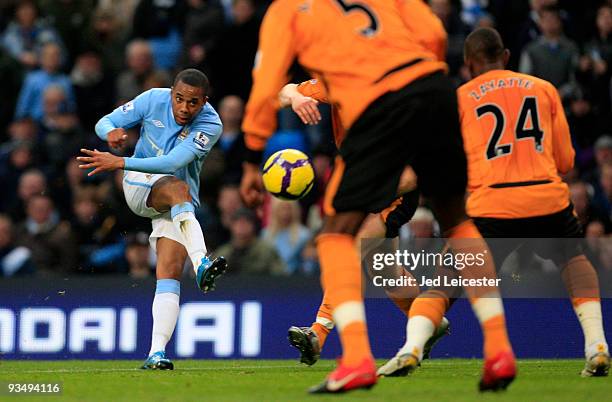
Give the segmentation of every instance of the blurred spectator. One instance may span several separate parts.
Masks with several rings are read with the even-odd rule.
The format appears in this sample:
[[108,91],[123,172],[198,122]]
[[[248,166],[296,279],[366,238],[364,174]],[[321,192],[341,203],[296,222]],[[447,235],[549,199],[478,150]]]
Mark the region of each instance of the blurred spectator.
[[599,8],[597,13],[596,20],[597,33],[593,39],[586,44],[583,55],[580,60],[580,71],[585,76],[586,83],[594,95],[595,102],[604,110],[610,112],[610,80],[612,76],[610,69],[612,62],[612,6],[608,4]]
[[19,180],[23,173],[34,166],[34,160],[32,150],[32,143],[27,141],[21,141],[17,140],[7,144],[3,145],[3,152],[0,156],[0,187],[5,192],[0,199],[0,211],[8,211],[16,205],[17,201],[17,189]]
[[301,224],[301,208],[297,202],[285,201],[273,198],[270,204],[270,214],[268,226],[262,231],[262,238],[269,243],[273,245],[280,256],[286,265],[288,274],[295,274],[299,273],[303,265],[302,254],[304,248],[311,237],[311,233],[306,227]]
[[27,141],[32,143],[36,141],[38,136],[38,128],[36,124],[32,119],[28,118],[14,120],[10,125],[8,129],[9,141]]
[[232,217],[237,211],[243,207],[242,199],[239,190],[238,184],[227,184],[222,187],[220,191],[217,205],[220,212],[221,220],[224,227],[229,229],[232,221]]
[[593,205],[599,210],[600,210],[607,220],[612,219],[612,163],[606,163],[600,168],[599,186],[596,191],[593,201]]
[[41,53],[41,69],[27,74],[22,88],[20,92],[15,114],[16,118],[30,117],[39,123],[43,116],[43,95],[46,88],[53,84],[61,86],[63,88],[67,98],[66,110],[71,112],[75,110],[74,96],[70,79],[68,76],[60,72],[61,60],[61,49],[56,43],[49,43],[43,46]]
[[59,36],[53,28],[46,25],[44,21],[38,18],[38,11],[34,1],[28,0],[23,0],[18,3],[15,12],[15,19],[9,24],[1,38],[2,46],[16,59],[26,67],[30,68],[34,68],[39,64],[39,60],[38,56],[42,49],[43,45],[50,43],[62,44]]
[[238,96],[230,95],[222,99],[217,109],[223,124],[223,131],[217,146],[213,147],[204,162],[200,176],[201,182],[201,200],[212,205],[216,202],[221,187],[224,183],[239,184],[242,174],[242,164],[245,156],[246,148],[241,126],[244,110],[244,103]]
[[84,146],[83,136],[80,128],[78,119],[75,113],[69,111],[67,98],[63,88],[57,85],[50,85],[45,89],[43,97],[43,105],[44,114],[42,120],[42,129],[44,136],[45,155],[48,162],[51,166],[62,170],[65,163],[71,156],[77,154],[80,148]]
[[8,210],[10,215],[15,222],[22,222],[26,215],[26,207],[28,203],[34,196],[46,194],[48,192],[47,179],[41,171],[36,169],[31,169],[20,175],[17,188],[17,197],[9,208]]
[[225,164],[225,181],[229,182],[238,183],[242,175],[242,163],[245,157],[246,147],[244,141],[244,136],[241,130],[241,126],[244,112],[244,103],[240,97],[233,95],[228,95],[221,100],[218,108],[220,117],[223,123],[223,131],[219,143],[219,149],[223,152]]
[[521,72],[539,77],[548,81],[557,87],[562,98],[567,98],[575,89],[575,70],[578,64],[579,54],[576,44],[564,36],[561,18],[558,10],[554,8],[545,8],[540,11],[539,25],[542,36],[528,44],[522,54],[519,68]]
[[[127,45],[126,52],[126,63],[128,69],[121,72],[117,80],[116,88],[117,102],[119,104],[124,103],[134,98],[144,91],[144,87],[145,83],[150,76],[155,73],[151,48],[148,42],[141,40],[134,40]],[[159,71],[158,74],[164,74]]]
[[116,74],[123,68],[124,52],[124,46],[128,36],[127,30],[122,28],[119,14],[115,13],[112,8],[103,7],[104,2],[99,4],[94,12],[91,25],[85,33],[84,45],[85,49],[92,49],[99,53],[102,57],[104,68],[109,69],[112,74]]
[[62,41],[66,48],[68,61],[72,62],[82,47],[83,33],[90,24],[90,19],[92,11],[94,7],[94,0],[38,0],[39,5],[47,23],[56,29]]
[[183,38],[184,45],[183,56],[183,65],[186,67],[198,68],[208,73],[208,57],[211,51],[215,46],[219,36],[224,26],[224,14],[222,6],[215,0],[187,0],[187,9],[185,19]]
[[180,50],[182,45],[180,31],[184,26],[185,13],[186,11],[181,0],[141,0],[138,4],[134,13],[132,38],[147,39],[151,45],[152,55],[155,61],[155,65],[160,68],[169,70],[175,67],[180,55]]
[[258,222],[254,212],[248,209],[243,208],[235,212],[231,218],[230,228],[231,234],[231,239],[229,243],[219,248],[215,253],[227,257],[228,265],[232,268],[227,272],[236,273],[261,274],[281,275],[287,273],[285,265],[273,246],[258,238],[257,233]]
[[114,89],[114,84],[111,77],[104,68],[102,59],[99,53],[92,51],[87,51],[77,56],[76,61],[72,70],[70,76],[75,92],[78,116],[83,126],[86,130],[92,130],[100,116],[104,115],[113,109]]
[[31,260],[32,254],[30,250],[23,246],[19,247],[14,244],[14,233],[13,225],[9,217],[5,215],[0,215],[0,276],[13,276],[32,273],[36,270]]
[[5,141],[4,133],[4,128],[8,125],[13,118],[15,111],[16,102],[23,78],[23,70],[20,64],[12,57],[7,53],[5,49],[0,46],[0,76],[2,80],[2,85],[0,85],[0,99],[3,99],[0,103],[0,141]]
[[116,22],[115,31],[119,33],[121,37],[128,37],[131,35],[132,25],[136,8],[140,2],[140,0],[98,0],[97,3],[98,3],[96,11],[100,10],[104,10],[113,15]]
[[530,10],[522,22],[518,30],[518,34],[516,37],[515,47],[512,48],[513,52],[517,58],[528,44],[537,40],[541,36],[540,23],[540,13],[545,8],[557,6],[558,0],[529,0],[529,4]]
[[54,206],[53,201],[46,195],[35,195],[27,201],[27,220],[18,228],[17,243],[28,248],[32,251],[32,259],[38,270],[63,274],[76,270],[78,262],[77,247],[69,223],[61,220]]
[[72,207],[74,217],[71,222],[71,227],[78,246],[79,261],[83,262],[88,260],[90,254],[103,244],[104,239],[102,221],[96,187],[90,186],[79,189],[74,195]]
[[172,85],[172,80],[169,74],[162,70],[156,70],[149,75],[148,75],[143,85],[143,92],[153,88],[170,88]]
[[[592,187],[584,182],[579,181],[569,184],[570,194],[570,198],[573,205],[575,213],[582,227],[586,228],[589,223],[596,220],[604,223],[608,218],[602,214],[592,205],[591,201],[594,192]],[[609,229],[610,223],[608,220],[607,226]]]
[[243,101],[247,101],[252,84],[251,72],[254,62],[258,44],[258,34],[261,21],[257,14],[253,0],[234,0],[232,4],[232,23],[221,36],[216,50],[212,58],[214,62],[211,81],[214,87],[214,99],[221,99],[230,94],[239,96]]
[[469,32],[469,27],[465,25],[461,19],[459,14],[452,4],[450,0],[429,0],[432,11],[438,16],[443,23],[448,35],[447,62],[449,65],[451,75],[455,75],[463,64],[463,47],[465,39]]
[[149,236],[146,232],[128,233],[127,240],[127,244],[125,252],[125,257],[128,263],[128,273],[132,279],[144,279],[152,276],[154,266],[151,265],[150,253]]

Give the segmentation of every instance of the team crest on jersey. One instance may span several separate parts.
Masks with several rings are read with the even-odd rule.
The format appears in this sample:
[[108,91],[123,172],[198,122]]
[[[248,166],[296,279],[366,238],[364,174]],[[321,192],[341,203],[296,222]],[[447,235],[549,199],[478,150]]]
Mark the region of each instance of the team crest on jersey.
[[121,108],[122,113],[124,113],[125,114],[134,109],[134,105],[132,101],[125,103]]
[[194,138],[194,142],[197,148],[201,150],[205,150],[206,147],[210,141],[210,139],[202,132],[196,132]]
[[182,130],[178,137],[179,140],[182,141],[188,136],[188,129],[186,128]]

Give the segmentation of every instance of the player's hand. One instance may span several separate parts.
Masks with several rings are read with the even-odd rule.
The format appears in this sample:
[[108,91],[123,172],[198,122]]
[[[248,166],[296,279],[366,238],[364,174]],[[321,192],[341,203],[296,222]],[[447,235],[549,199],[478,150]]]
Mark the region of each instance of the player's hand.
[[88,173],[88,176],[92,176],[95,174],[106,171],[113,171],[119,169],[123,169],[125,165],[124,158],[116,156],[108,152],[102,152],[95,150],[81,149],[82,153],[89,156],[82,156],[75,158],[80,162],[84,163],[78,166],[81,169],[89,169],[94,168],[94,170]]
[[245,204],[247,206],[251,208],[256,207],[262,204],[264,199],[264,191],[263,182],[258,165],[246,162],[243,165],[243,174],[240,189],[240,193]]
[[320,112],[318,108],[318,101],[310,97],[301,96],[293,98],[291,106],[294,112],[299,116],[303,123],[309,125],[313,125],[318,124],[321,120],[321,116]]
[[114,149],[117,149],[122,147],[126,141],[128,137],[125,130],[122,128],[116,128],[108,133],[107,140],[109,146]]

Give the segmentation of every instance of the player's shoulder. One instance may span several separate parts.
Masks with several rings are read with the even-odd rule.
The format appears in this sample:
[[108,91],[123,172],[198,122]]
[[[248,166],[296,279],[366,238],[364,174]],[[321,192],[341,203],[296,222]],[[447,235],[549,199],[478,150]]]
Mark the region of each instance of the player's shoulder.
[[220,116],[214,108],[210,103],[206,103],[196,117],[192,124],[192,127],[200,129],[207,131],[209,135],[216,135],[221,133],[222,129],[222,124]]

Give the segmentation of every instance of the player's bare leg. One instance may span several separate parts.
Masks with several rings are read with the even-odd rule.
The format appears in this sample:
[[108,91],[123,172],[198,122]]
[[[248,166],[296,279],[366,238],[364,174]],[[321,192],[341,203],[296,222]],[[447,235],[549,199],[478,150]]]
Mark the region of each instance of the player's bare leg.
[[588,259],[583,254],[572,258],[562,269],[562,277],[571,299],[573,307],[582,329],[585,341],[585,351],[586,363],[581,375],[585,377],[602,376],[607,376],[610,368],[610,355],[603,328],[603,324],[600,299],[599,283],[596,271]]
[[166,176],[155,182],[146,204],[160,212],[170,211],[173,222],[182,239],[182,243],[186,249],[193,266],[199,288],[205,293],[214,289],[216,278],[225,272],[227,265],[223,256],[210,261],[206,255],[207,251],[201,227],[194,214],[194,208],[187,183],[173,176]]
[[156,291],[152,306],[153,325],[150,351],[149,356],[143,365],[141,369],[173,370],[173,363],[165,356],[165,348],[173,333],[177,320],[179,312],[180,286],[180,279],[187,256],[186,248],[181,244],[167,238],[159,238],[156,242],[157,259],[156,274],[157,280]]

